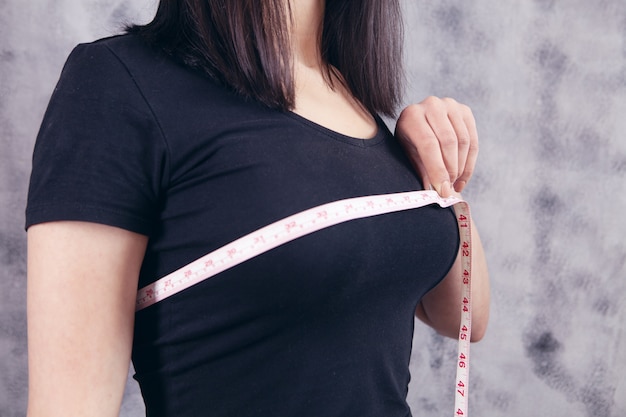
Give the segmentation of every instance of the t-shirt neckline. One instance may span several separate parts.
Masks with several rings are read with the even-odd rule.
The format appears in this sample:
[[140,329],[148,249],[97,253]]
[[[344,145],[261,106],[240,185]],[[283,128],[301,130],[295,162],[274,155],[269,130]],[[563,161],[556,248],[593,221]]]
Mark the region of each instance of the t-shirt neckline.
[[377,126],[377,130],[374,136],[366,139],[354,137],[340,133],[310,120],[292,111],[288,111],[284,113],[291,118],[332,138],[341,142],[360,147],[369,147],[377,145],[384,141],[386,136],[385,130],[381,125],[380,119],[376,116],[374,116]]

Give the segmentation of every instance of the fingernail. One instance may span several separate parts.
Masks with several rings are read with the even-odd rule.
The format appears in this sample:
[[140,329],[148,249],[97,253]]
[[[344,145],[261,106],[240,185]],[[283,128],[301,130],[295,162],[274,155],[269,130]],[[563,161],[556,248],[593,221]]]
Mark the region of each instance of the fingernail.
[[465,187],[466,185],[466,181],[457,181],[454,186],[455,190],[460,193]]

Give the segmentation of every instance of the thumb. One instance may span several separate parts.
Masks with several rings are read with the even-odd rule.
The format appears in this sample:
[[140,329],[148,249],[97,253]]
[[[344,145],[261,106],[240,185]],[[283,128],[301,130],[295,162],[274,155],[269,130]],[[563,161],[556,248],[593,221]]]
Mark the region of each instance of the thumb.
[[432,183],[425,167],[418,155],[416,151],[414,156],[411,160],[412,164],[417,172],[420,180],[422,184],[424,190],[430,190],[434,189]]
[[432,184],[433,187],[441,197],[445,198],[450,197],[451,193],[451,186],[450,181],[446,179],[446,180],[442,181],[438,183]]

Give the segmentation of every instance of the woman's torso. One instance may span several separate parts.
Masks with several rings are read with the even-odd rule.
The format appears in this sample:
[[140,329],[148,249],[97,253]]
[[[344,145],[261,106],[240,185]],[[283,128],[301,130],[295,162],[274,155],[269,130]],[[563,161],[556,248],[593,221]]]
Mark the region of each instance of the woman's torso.
[[[137,313],[132,359],[150,416],[409,416],[406,395],[414,310],[420,298],[446,274],[456,254],[458,242],[455,219],[451,211],[432,206],[342,223],[281,246]],[[151,196],[150,240],[140,277],[140,287],[243,235],[285,217],[318,205],[351,197],[421,189],[421,185],[398,143],[381,123],[376,137],[364,140],[341,135],[294,114],[270,110],[242,100],[216,84],[180,66],[142,44],[134,36],[122,36],[85,47],[102,60],[108,53],[119,69],[115,77],[127,77],[137,91],[119,88],[120,111],[127,111],[123,95],[141,97],[143,109],[127,104],[131,111],[142,112],[142,123],[152,124],[138,146],[128,143],[124,163],[145,175],[145,192]]]

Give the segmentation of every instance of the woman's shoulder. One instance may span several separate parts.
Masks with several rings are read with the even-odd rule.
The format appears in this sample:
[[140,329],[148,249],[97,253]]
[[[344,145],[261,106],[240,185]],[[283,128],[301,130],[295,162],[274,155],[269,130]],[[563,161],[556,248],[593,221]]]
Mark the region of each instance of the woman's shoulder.
[[[196,100],[188,100],[199,94],[207,101],[219,101],[227,100],[233,95],[230,90],[205,74],[184,64],[166,52],[157,44],[149,42],[139,34],[128,33],[99,39],[92,42],[77,45],[68,58],[64,72],[70,72],[84,79],[93,79],[100,84],[102,88],[110,88],[122,94],[126,91],[124,86],[129,80],[140,91],[144,99],[150,103],[171,105],[175,103],[179,106]],[[121,85],[123,91],[119,91]]]
[[74,47],[67,60],[64,68],[64,72],[71,70],[85,71],[100,75],[118,71],[123,71],[131,73],[138,70],[172,65],[169,58],[157,48],[149,45],[138,36],[133,34],[122,34],[99,39],[88,43],[81,43]]

